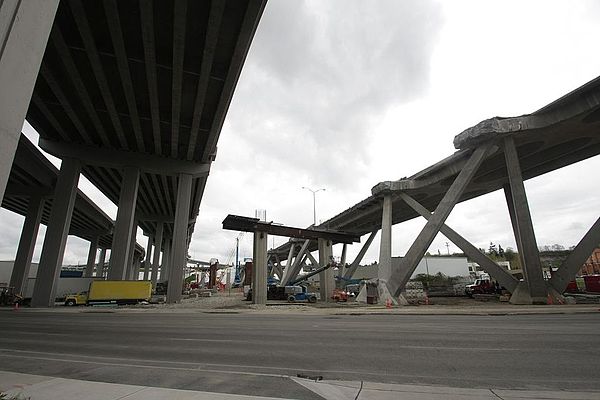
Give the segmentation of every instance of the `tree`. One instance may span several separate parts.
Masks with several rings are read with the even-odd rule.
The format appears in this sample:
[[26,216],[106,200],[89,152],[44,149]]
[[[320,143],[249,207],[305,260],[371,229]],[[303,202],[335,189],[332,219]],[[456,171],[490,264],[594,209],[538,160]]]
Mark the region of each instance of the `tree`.
[[488,254],[493,256],[496,257],[498,256],[498,252],[496,246],[493,242],[490,242],[490,245],[488,250]]

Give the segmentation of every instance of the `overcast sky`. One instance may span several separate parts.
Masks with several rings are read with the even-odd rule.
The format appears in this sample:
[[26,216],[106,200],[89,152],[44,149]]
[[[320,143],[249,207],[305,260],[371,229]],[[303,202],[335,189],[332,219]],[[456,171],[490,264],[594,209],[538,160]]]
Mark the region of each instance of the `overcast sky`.
[[[256,209],[265,209],[269,220],[302,228],[313,223],[312,194],[300,187],[326,188],[317,194],[317,220],[326,220],[369,196],[372,187],[379,182],[409,176],[453,153],[452,138],[463,130],[493,116],[516,116],[534,111],[599,75],[600,1],[348,1],[269,1],[260,23],[223,128],[189,251],[195,259],[217,258],[222,262],[230,261],[237,232],[223,231],[220,224],[228,213],[253,216]],[[600,195],[597,186],[600,157],[596,157],[526,182],[538,244],[575,245],[599,215]],[[456,206],[447,223],[477,246],[488,248],[490,241],[506,247],[515,247],[503,193],[496,192]],[[23,218],[1,209],[0,223],[5,231],[0,236],[0,259],[14,259]],[[393,227],[393,256],[404,255],[425,221],[413,220]],[[88,244],[81,239],[69,237],[64,263],[85,263]],[[79,186],[114,219],[117,208],[82,178]],[[251,235],[247,233],[240,247],[242,258],[251,256]],[[379,238],[375,240],[363,261],[370,262],[378,258]],[[439,235],[429,251],[446,253],[445,238]],[[45,228],[41,227],[33,261],[39,260]],[[361,247],[357,243],[348,250],[350,261]],[[282,244],[287,238],[269,238],[269,246]],[[35,133],[27,125],[24,132],[34,141],[38,141]],[[147,243],[138,229],[138,243]],[[459,250],[450,243],[450,252]],[[333,249],[339,257],[340,245]]]

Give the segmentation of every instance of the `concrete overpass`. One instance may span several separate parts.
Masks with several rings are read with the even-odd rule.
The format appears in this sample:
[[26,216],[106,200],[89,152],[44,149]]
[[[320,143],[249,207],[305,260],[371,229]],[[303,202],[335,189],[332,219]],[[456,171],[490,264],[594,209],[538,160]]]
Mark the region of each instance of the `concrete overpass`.
[[[53,165],[25,136],[21,135],[2,203],[2,207],[25,217],[25,219],[9,285],[16,288],[18,292],[22,292],[30,267],[40,224],[49,225],[54,196],[53,188],[56,183],[59,171]],[[84,276],[102,276],[105,272],[103,268],[107,250],[112,247],[114,221],[78,189],[74,202],[73,210],[67,233],[89,241],[90,245]],[[134,246],[128,266],[128,277],[131,278],[145,253],[144,249],[133,240],[132,246]],[[100,252],[98,265],[95,264],[98,248]]]
[[[511,301],[518,303],[546,303],[548,294],[561,293],[600,241],[600,218],[595,223],[549,283],[544,282],[526,194],[523,181],[600,154],[600,76],[539,110],[527,115],[509,118],[493,117],[465,130],[454,138],[456,152],[450,156],[410,177],[379,183],[372,190],[372,195],[318,226],[362,235],[371,234],[357,258],[343,274],[347,277],[351,276],[376,233],[382,228],[382,239],[379,264],[381,280],[387,282],[390,292],[398,296],[438,232],[442,233],[514,294]],[[519,282],[457,233],[443,223],[456,204],[497,190],[504,190],[525,277],[524,282]],[[421,216],[429,220],[399,265],[392,266],[391,247],[391,226]],[[300,243],[289,242],[270,252],[276,258],[283,258],[288,253],[288,263],[299,253]],[[316,251],[317,245],[313,242],[307,251]]]
[[147,255],[152,254],[153,270],[157,270],[161,252],[166,263],[170,283],[167,302],[178,302],[181,297],[181,285],[187,249],[212,161],[216,156],[219,134],[253,36],[265,4],[265,0],[200,2],[188,0],[163,1],[95,2],[49,0],[24,2],[9,0],[0,4],[0,44],[0,85],[3,89],[0,100],[0,197],[4,194],[24,118],[40,133],[39,147],[62,159],[40,265],[40,278],[32,299],[32,306],[52,306],[53,277],[59,269],[80,172],[119,207],[111,246],[109,279],[126,279],[131,249],[132,229],[139,224],[149,238]]

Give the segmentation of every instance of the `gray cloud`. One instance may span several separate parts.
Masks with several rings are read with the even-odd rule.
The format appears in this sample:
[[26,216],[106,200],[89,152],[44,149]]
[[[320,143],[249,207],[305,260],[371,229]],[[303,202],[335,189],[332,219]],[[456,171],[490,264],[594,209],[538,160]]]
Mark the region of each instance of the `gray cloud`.
[[342,187],[354,180],[353,175],[369,164],[363,150],[369,142],[369,128],[391,105],[413,99],[427,90],[430,57],[443,21],[438,4],[429,1],[389,2],[336,1],[330,2],[273,2],[269,3],[258,30],[230,111],[229,123],[237,138],[265,151],[273,168],[292,168],[298,173],[304,173],[331,187]]

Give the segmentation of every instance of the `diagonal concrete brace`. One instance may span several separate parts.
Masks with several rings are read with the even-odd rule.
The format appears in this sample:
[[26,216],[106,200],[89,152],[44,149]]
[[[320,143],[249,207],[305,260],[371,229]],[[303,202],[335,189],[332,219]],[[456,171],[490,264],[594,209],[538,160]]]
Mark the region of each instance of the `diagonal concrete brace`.
[[557,271],[553,275],[550,281],[550,285],[559,293],[563,293],[569,283],[575,276],[600,242],[600,218],[598,218]]
[[446,193],[437,207],[434,213],[430,218],[402,260],[399,268],[394,269],[388,284],[390,290],[395,296],[399,296],[402,290],[410,278],[416,267],[442,226],[480,166],[492,145],[486,144],[476,148]]
[[[444,223],[439,231],[443,234],[457,246],[469,257],[476,262],[487,272],[493,277],[503,286],[512,293],[516,288],[519,282],[517,279],[480,251],[463,237]],[[432,217],[432,213],[418,202],[407,194],[402,192],[398,194],[409,206],[422,216],[428,220]]]

